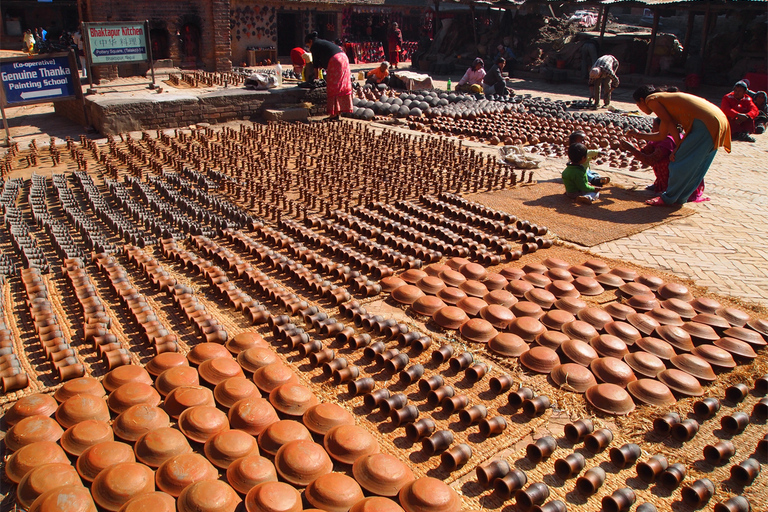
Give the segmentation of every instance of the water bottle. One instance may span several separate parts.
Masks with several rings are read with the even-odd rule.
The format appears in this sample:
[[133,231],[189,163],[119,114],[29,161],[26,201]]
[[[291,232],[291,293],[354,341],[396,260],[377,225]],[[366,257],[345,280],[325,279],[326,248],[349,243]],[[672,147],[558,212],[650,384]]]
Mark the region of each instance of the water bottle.
[[277,83],[278,85],[282,85],[283,77],[282,73],[283,71],[282,67],[280,63],[281,62],[277,62],[275,66],[275,71],[277,78]]
[[452,84],[450,77],[447,82],[447,92],[451,92],[451,88]]

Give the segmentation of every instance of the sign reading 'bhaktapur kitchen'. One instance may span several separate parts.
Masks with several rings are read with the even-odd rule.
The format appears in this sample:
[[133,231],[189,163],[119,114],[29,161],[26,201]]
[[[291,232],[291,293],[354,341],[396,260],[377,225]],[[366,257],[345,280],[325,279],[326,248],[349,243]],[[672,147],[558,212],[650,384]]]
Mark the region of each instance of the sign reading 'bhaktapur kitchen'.
[[124,23],[83,23],[91,63],[95,65],[102,64],[115,64],[148,61],[148,41],[145,22],[126,22]]

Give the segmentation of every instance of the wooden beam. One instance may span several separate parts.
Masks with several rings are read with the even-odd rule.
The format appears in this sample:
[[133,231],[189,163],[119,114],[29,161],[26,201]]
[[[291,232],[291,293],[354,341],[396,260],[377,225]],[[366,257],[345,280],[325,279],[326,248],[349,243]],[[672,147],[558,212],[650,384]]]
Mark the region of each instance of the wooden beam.
[[475,6],[473,2],[470,6],[471,14],[472,29],[473,33],[473,38],[476,48],[478,44],[476,25],[475,14]]
[[609,6],[605,4],[603,11],[603,16],[602,23],[600,31],[599,42],[600,48],[602,48],[602,45],[605,31],[607,23],[608,17]]
[[651,38],[648,50],[648,52],[644,74],[646,76],[650,75],[653,57],[655,52],[656,40],[657,36],[660,13],[659,9],[654,9],[654,16],[652,28]]
[[688,13],[688,18],[685,36],[684,38],[682,60],[684,66],[689,53],[689,47],[695,20],[695,11],[691,9]]
[[705,51],[707,39],[709,34],[709,30],[711,22],[711,4],[707,3],[704,20],[702,34],[702,42],[700,50],[700,57],[702,57],[702,67],[703,65],[703,59]]

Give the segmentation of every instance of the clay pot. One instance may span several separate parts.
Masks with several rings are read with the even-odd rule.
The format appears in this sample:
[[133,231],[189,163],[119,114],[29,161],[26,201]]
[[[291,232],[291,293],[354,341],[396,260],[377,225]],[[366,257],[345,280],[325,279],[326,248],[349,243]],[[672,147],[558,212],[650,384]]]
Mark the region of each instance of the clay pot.
[[179,430],[168,427],[153,430],[145,434],[137,440],[134,449],[136,457],[139,461],[151,467],[156,468],[160,466],[165,461],[175,456],[192,452],[192,449],[183,434]]
[[452,471],[466,464],[472,455],[472,450],[470,446],[464,443],[461,443],[449,449],[441,454],[441,462],[443,467],[450,471]]
[[743,383],[737,383],[737,384],[730,386],[726,389],[725,394],[726,399],[732,402],[740,403],[747,397],[749,393],[749,389],[747,385]]
[[569,479],[576,475],[585,467],[586,461],[582,454],[574,452],[570,454],[563,459],[556,460],[554,464],[555,473],[563,480]]
[[402,487],[414,480],[413,472],[401,461],[392,455],[379,453],[360,456],[352,465],[352,471],[356,480],[363,488],[372,493],[383,496],[396,496]]
[[281,482],[264,482],[250,489],[247,494],[244,501],[247,512],[277,511],[286,512],[300,512],[303,510],[301,496],[298,491],[288,484]]
[[63,428],[68,428],[82,421],[88,420],[109,421],[110,419],[109,410],[105,401],[101,398],[91,395],[86,394],[84,395],[76,395],[63,402],[56,411],[56,420]]
[[136,382],[152,386],[153,382],[147,370],[141,366],[129,364],[116,368],[108,373],[104,378],[102,382],[105,389],[110,393],[116,390],[125,384],[132,382]]
[[751,508],[750,504],[748,500],[742,496],[736,496],[729,499],[724,502],[718,503],[714,506],[714,512],[750,512]]
[[591,419],[582,419],[569,424],[565,425],[564,429],[564,433],[566,437],[571,443],[576,444],[582,441],[586,436],[594,431],[594,425]]
[[112,441],[114,437],[112,429],[106,422],[97,420],[87,420],[76,424],[65,431],[60,441],[61,445],[66,451],[72,455],[78,456],[89,447],[104,441]]
[[150,468],[142,464],[133,462],[123,462],[109,467],[100,472],[94,480],[91,489],[94,500],[101,508],[111,511],[117,511],[128,501],[132,498],[139,495],[153,492],[155,488],[154,473]]
[[724,431],[732,435],[735,435],[743,431],[749,423],[749,416],[743,412],[736,412],[731,415],[721,418],[721,426]]
[[513,469],[503,476],[495,480],[493,485],[496,492],[505,499],[507,499],[513,495],[516,491],[521,489],[527,482],[527,477],[525,473],[518,469]]
[[545,436],[528,445],[526,449],[526,454],[528,459],[535,464],[547,459],[554,451],[557,446],[557,443],[554,437],[550,436]]
[[730,472],[731,478],[737,485],[745,487],[751,485],[754,480],[759,474],[761,470],[761,466],[758,460],[754,458],[749,458],[738,464],[731,467]]
[[455,491],[442,481],[431,477],[423,477],[410,482],[402,487],[399,493],[399,500],[401,505],[406,512],[459,512],[461,509],[461,500],[459,496]]
[[653,483],[668,467],[668,460],[662,455],[658,454],[651,457],[648,461],[640,462],[636,466],[636,470],[639,478],[647,483]]
[[373,453],[378,453],[379,449],[378,443],[373,436],[361,427],[354,425],[339,425],[329,430],[324,437],[324,446],[326,451],[333,459],[346,464],[351,464],[358,458],[364,455],[369,455]]
[[211,437],[205,442],[204,449],[205,454],[208,460],[216,466],[226,470],[233,461],[242,457],[259,454],[258,444],[254,437],[244,432],[237,430],[227,430],[218,433]]
[[507,426],[506,420],[501,416],[496,416],[494,417],[485,419],[480,422],[478,426],[480,435],[486,438],[497,435],[504,431]]
[[683,502],[697,509],[705,505],[712,497],[715,491],[715,487],[712,481],[706,478],[702,478],[693,482],[693,483],[688,486],[682,488],[681,495]]
[[635,463],[642,453],[639,445],[633,443],[623,444],[620,448],[612,448],[609,452],[610,459],[613,465],[620,469],[622,469],[635,464]]
[[664,435],[668,435],[671,433],[673,426],[681,422],[680,414],[673,412],[671,412],[666,414],[662,417],[654,419],[653,424],[653,430],[657,433]]
[[681,442],[686,442],[692,439],[698,431],[700,426],[696,420],[690,419],[686,419],[672,427],[671,433],[673,438]]
[[69,464],[69,460],[64,452],[59,446],[52,442],[48,441],[41,441],[24,446],[14,453],[7,462],[5,469],[6,475],[11,482],[19,483],[26,474],[38,467],[47,464]]
[[211,512],[235,512],[242,501],[233,488],[223,482],[216,480],[206,480],[194,483],[185,488],[180,494],[177,501],[178,512],[196,512],[200,511]]
[[336,473],[330,473],[320,476],[308,485],[305,491],[305,497],[310,504],[330,512],[347,512],[354,504],[363,499],[363,494],[361,489],[357,482],[348,476]]
[[536,417],[542,415],[551,406],[551,402],[547,396],[543,395],[539,395],[539,396],[529,399],[523,401],[522,405],[523,413],[530,418]]
[[217,479],[218,473],[215,467],[208,462],[203,456],[193,453],[188,453],[175,456],[164,462],[157,470],[155,477],[158,488],[174,497],[178,497],[185,488],[193,483],[205,480],[213,480]]
[[508,402],[510,406],[514,409],[519,409],[526,400],[530,400],[533,396],[533,390],[529,388],[525,387],[521,387],[517,390],[512,392],[508,395]]
[[209,439],[218,434],[230,428],[226,414],[214,407],[208,406],[196,406],[185,410],[180,414],[178,423],[179,428],[186,437],[194,442],[204,443]]
[[588,496],[594,494],[604,483],[606,476],[605,471],[599,467],[593,467],[586,472],[583,476],[579,477],[576,481],[576,488],[583,494]]
[[589,451],[593,453],[601,453],[612,441],[614,436],[612,430],[603,427],[584,437],[584,447]]
[[306,427],[311,431],[320,435],[324,435],[332,428],[339,425],[354,425],[354,417],[347,411],[336,404],[326,403],[320,403],[308,409],[303,416],[303,421]]
[[279,475],[286,481],[297,486],[305,486],[319,476],[331,472],[333,463],[321,445],[305,440],[296,440],[283,445],[278,451],[275,457],[275,466]]
[[174,388],[182,386],[197,386],[200,384],[197,370],[189,366],[179,365],[170,368],[164,371],[157,378],[155,382],[155,387],[162,396],[167,396]]
[[55,413],[58,406],[57,402],[51,396],[43,394],[31,394],[23,397],[16,401],[6,412],[4,416],[6,425],[10,428],[23,419],[34,415],[51,416]]
[[430,418],[423,418],[412,423],[407,424],[405,428],[406,435],[413,443],[433,434],[436,427],[435,422]]
[[477,466],[476,471],[477,481],[485,490],[493,486],[496,480],[502,478],[512,470],[508,462],[504,460],[495,460],[485,464]]
[[144,404],[152,406],[158,406],[161,400],[160,396],[151,384],[147,384],[142,382],[129,382],[112,391],[108,399],[108,406],[114,413],[119,414],[123,412],[133,405]]
[[226,471],[227,480],[232,487],[241,494],[245,494],[252,488],[264,482],[277,482],[277,474],[273,464],[267,459],[258,455],[251,455],[237,459],[230,464]]
[[636,500],[636,496],[633,490],[629,486],[615,491],[609,496],[605,496],[601,501],[602,508],[606,512],[628,512]]
[[531,484],[524,492],[522,489],[516,491],[515,498],[518,508],[527,511],[531,510],[534,506],[542,504],[549,496],[550,492],[548,486],[540,482]]
[[678,487],[685,477],[686,473],[686,467],[682,464],[676,463],[669,466],[659,477],[659,484],[669,489],[674,489]]
[[166,352],[157,355],[148,362],[145,368],[152,376],[157,377],[166,370],[178,366],[188,366],[189,362],[183,354],[172,352]]
[[434,433],[429,438],[425,438],[422,442],[422,450],[429,456],[445,451],[453,442],[454,438],[453,432],[449,430],[442,430]]
[[712,445],[708,445],[704,447],[703,454],[706,461],[714,465],[722,465],[729,461],[736,451],[734,445],[729,441],[720,441]]
[[89,490],[80,484],[66,486],[60,486],[42,493],[29,507],[29,512],[58,512],[62,510],[61,503],[67,503],[66,512],[96,512],[96,507],[94,503]]
[[258,436],[262,432],[270,425],[279,420],[274,408],[268,401],[262,398],[251,397],[246,399],[241,400],[232,405],[228,413],[229,424],[230,428],[235,428],[246,432],[254,436]]

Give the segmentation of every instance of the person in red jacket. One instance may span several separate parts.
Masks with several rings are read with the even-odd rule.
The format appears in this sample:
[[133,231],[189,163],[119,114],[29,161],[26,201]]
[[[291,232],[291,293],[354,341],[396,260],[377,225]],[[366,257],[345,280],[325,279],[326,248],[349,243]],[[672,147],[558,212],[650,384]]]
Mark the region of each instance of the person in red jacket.
[[731,126],[731,131],[733,135],[732,139],[750,142],[755,142],[755,138],[749,135],[755,131],[754,119],[758,116],[759,110],[747,93],[748,87],[744,81],[739,81],[734,86],[732,91],[724,96],[721,103],[721,109],[725,114]]

